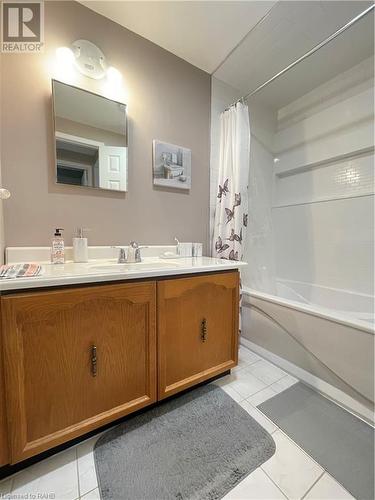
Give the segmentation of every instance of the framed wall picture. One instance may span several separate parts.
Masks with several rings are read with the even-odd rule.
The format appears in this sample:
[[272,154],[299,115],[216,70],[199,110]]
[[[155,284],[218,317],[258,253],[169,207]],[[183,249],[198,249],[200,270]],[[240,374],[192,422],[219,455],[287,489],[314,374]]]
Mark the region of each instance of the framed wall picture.
[[191,189],[191,150],[183,147],[163,142],[158,140],[153,140],[153,182],[155,186],[187,190]]

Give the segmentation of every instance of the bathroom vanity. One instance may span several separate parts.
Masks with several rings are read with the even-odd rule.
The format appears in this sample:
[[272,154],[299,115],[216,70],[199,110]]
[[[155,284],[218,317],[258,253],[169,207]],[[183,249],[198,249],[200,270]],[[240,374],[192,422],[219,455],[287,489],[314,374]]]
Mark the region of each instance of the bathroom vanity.
[[136,268],[128,271],[85,265],[47,266],[45,275],[37,278],[5,280],[0,283],[2,327],[0,345],[2,353],[0,371],[0,465],[15,463],[71,440],[133,412],[227,371],[237,364],[239,299],[239,268],[243,263],[203,258],[199,259],[183,259],[175,265],[164,263],[163,267]]

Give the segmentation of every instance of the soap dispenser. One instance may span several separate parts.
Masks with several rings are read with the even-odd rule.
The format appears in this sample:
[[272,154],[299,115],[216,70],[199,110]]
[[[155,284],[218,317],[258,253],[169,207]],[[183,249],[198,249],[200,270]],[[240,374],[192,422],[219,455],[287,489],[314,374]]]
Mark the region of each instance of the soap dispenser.
[[61,231],[63,231],[63,228],[56,228],[53,239],[52,238],[51,253],[51,263],[54,264],[64,264],[65,262],[65,249],[64,240],[62,236]]
[[88,262],[88,239],[84,235],[84,231],[87,229],[81,228],[77,228],[76,235],[73,239],[73,258],[74,262],[79,263],[83,263]]

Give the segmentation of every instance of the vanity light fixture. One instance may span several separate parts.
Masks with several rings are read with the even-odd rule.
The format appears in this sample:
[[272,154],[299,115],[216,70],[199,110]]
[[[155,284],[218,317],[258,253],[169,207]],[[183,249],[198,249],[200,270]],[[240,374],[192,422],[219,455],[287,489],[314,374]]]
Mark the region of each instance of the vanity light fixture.
[[105,56],[99,47],[90,41],[81,39],[73,42],[71,48],[67,47],[59,47],[56,51],[56,56],[61,64],[74,66],[82,74],[88,77],[98,80],[104,78],[106,75],[108,80],[118,82],[121,80],[121,73],[115,68],[111,66],[108,67]]

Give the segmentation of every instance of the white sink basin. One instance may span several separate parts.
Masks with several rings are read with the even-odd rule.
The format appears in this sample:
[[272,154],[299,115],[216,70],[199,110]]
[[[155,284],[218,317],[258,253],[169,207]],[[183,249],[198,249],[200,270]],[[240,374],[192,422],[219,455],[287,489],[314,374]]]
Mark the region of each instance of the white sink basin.
[[168,261],[170,262],[146,262],[123,264],[114,263],[108,264],[96,265],[90,266],[90,269],[98,271],[107,272],[120,272],[148,270],[155,270],[169,268],[177,268],[181,266],[177,263]]

